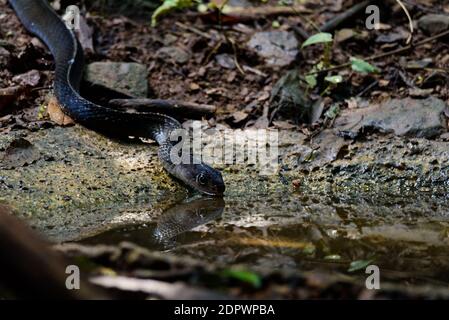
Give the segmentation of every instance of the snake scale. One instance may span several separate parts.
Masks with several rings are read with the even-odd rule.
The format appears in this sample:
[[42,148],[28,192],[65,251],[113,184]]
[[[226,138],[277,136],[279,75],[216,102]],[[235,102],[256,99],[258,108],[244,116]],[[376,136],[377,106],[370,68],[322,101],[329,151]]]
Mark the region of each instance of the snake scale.
[[[163,166],[171,175],[204,194],[216,196],[221,196],[225,190],[225,185],[219,171],[201,162],[178,163],[171,160],[171,152],[176,143],[170,140],[170,135],[174,130],[182,128],[180,123],[172,117],[162,114],[148,112],[130,113],[91,102],[81,96],[79,90],[84,64],[84,55],[81,47],[73,31],[67,28],[65,23],[50,6],[46,0],[9,0],[10,4],[26,29],[41,39],[50,50],[55,61],[54,90],[55,95],[63,111],[78,123],[92,130],[103,132],[118,133],[122,135],[153,139],[159,144],[158,156]],[[187,159],[194,159],[191,153]]]

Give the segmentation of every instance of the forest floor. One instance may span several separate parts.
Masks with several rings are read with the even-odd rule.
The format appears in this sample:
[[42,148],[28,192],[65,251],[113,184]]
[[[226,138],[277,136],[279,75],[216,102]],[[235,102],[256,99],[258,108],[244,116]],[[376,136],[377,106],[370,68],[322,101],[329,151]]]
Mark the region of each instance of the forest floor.
[[[46,47],[23,28],[5,0],[0,2],[0,200],[39,232],[60,244],[56,249],[77,261],[88,259],[91,273],[107,275],[103,268],[131,277],[158,279],[172,283],[181,280],[190,285],[217,289],[227,295],[255,298],[341,298],[448,297],[449,228],[447,199],[448,179],[449,34],[449,6],[444,0],[404,1],[415,27],[411,40],[408,17],[395,0],[379,3],[381,22],[378,29],[368,29],[366,8],[334,25],[328,22],[347,13],[356,1],[305,1],[281,6],[273,0],[259,5],[243,0],[230,1],[224,13],[201,13],[191,8],[159,17],[156,27],[150,27],[151,12],[131,6],[122,11],[74,1],[59,1],[61,8],[76,2],[85,14],[88,27],[80,36],[89,65],[83,89],[88,96],[95,96],[92,83],[141,97],[172,99],[216,107],[216,113],[200,116],[203,129],[215,129],[218,136],[227,130],[252,129],[278,130],[281,167],[275,175],[262,177],[248,165],[220,165],[227,185],[226,204],[207,203],[210,218],[192,222],[182,213],[197,210],[197,203],[184,200],[191,195],[168,177],[158,165],[155,148],[148,149],[145,144],[113,141],[75,125],[51,106],[54,62]],[[386,282],[379,293],[364,288],[364,268],[372,263],[380,266]],[[171,223],[172,219],[182,220],[186,229],[175,231],[176,240],[158,243],[148,235]],[[334,36],[332,42],[301,47],[304,41],[323,27]],[[133,70],[127,79],[137,85],[123,88],[112,61]],[[149,251],[169,251],[174,257],[166,256],[170,272],[159,272],[161,256]],[[128,262],[133,251],[141,252],[138,259]],[[149,290],[138,297],[159,295]],[[189,117],[178,116],[188,127]],[[178,261],[179,256],[197,259]]]

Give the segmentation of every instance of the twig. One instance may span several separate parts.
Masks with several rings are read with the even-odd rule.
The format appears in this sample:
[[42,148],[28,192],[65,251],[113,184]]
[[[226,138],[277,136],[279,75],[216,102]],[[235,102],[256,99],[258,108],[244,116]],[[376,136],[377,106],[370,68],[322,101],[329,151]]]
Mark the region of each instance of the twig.
[[216,112],[216,107],[212,105],[198,104],[196,103],[172,100],[152,99],[140,98],[134,99],[113,99],[109,101],[110,104],[116,107],[132,108],[139,109],[145,111],[160,112],[169,113],[173,112],[180,113],[203,115],[212,114]]
[[374,81],[361,91],[355,96],[360,97],[362,96],[374,87],[379,83],[378,80],[376,80]]
[[[373,55],[363,59],[366,61],[370,61],[375,60],[389,56],[404,52],[416,47],[418,47],[435,40],[443,37],[449,35],[449,30],[440,33],[436,35],[432,36],[420,41],[413,44],[390,51],[379,54]],[[307,75],[311,75],[345,68],[351,66],[350,62],[328,68],[316,71],[309,72]]]
[[90,279],[91,282],[100,286],[107,288],[119,289],[119,290],[135,292],[143,292],[150,295],[161,297],[162,299],[177,300],[218,300],[229,299],[230,297],[220,293],[216,293],[210,290],[198,288],[179,283],[169,283],[157,280],[147,279],[143,279],[121,276],[97,276]]
[[307,40],[310,36],[308,32],[304,29],[301,27],[296,25],[292,25],[291,27],[293,31],[299,35],[299,36],[305,40]]
[[210,35],[194,27],[186,25],[180,22],[175,22],[175,26],[176,25],[181,28],[185,30],[189,31],[205,38],[213,40],[213,37]]

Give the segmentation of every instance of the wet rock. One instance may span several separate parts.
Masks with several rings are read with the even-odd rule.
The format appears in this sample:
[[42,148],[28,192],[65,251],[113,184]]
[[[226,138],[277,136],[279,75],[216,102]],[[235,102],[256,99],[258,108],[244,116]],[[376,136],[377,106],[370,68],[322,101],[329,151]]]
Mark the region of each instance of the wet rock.
[[271,31],[269,32],[259,32],[253,35],[247,45],[251,49],[255,51],[258,55],[266,60],[267,64],[274,66],[285,66],[294,61],[298,53],[298,47],[299,45],[294,33],[283,31]]
[[449,15],[437,14],[429,14],[422,17],[418,20],[418,26],[425,32],[432,35],[435,34],[442,32],[448,29],[449,27]]
[[105,87],[130,96],[146,98],[148,93],[147,70],[146,66],[136,63],[112,62],[94,62],[87,66],[85,74],[85,80],[92,85],[96,86]]
[[[18,136],[12,139],[12,134],[0,134],[0,161],[2,165],[8,164],[9,168],[0,168],[0,202],[9,205],[16,215],[26,220],[29,225],[54,240],[64,241],[76,239],[122,225],[150,221],[164,209],[182,196],[182,187],[169,178],[158,162],[157,149],[154,145],[123,143],[115,141],[81,127],[75,126],[65,128],[59,127],[33,132],[19,131],[13,133]],[[18,133],[26,134],[25,139]],[[14,165],[14,170],[9,169]]]
[[190,53],[185,50],[179,47],[175,46],[166,46],[168,47],[163,47],[158,50],[157,53],[161,58],[166,59],[170,59],[176,62],[176,63],[183,64],[187,62],[190,58]]
[[445,102],[434,97],[430,97],[423,100],[407,98],[390,100],[380,105],[371,106],[367,108],[358,109],[344,110],[340,117],[335,121],[335,128],[342,132],[360,133],[366,130],[386,132],[392,132],[396,135],[401,136],[406,136],[432,138],[437,136],[446,130],[446,124],[441,115],[446,107]]

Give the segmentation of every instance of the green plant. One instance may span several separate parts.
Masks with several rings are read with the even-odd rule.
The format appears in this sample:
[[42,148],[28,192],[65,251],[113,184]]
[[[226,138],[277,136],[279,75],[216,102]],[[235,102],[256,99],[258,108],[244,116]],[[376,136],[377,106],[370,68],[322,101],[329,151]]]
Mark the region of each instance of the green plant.
[[[305,40],[301,47],[303,49],[309,46],[319,44],[323,44],[324,48],[322,57],[319,62],[314,65],[310,73],[305,76],[305,80],[310,90],[316,87],[318,83],[317,74],[331,67],[333,36],[329,33],[320,32],[311,36]],[[379,69],[364,60],[359,58],[351,57],[350,60],[350,65],[353,71],[364,74],[380,72]],[[324,95],[339,84],[343,82],[343,77],[340,75],[330,75],[328,72],[324,79],[328,83],[325,89],[320,95]]]
[[163,0],[163,3],[156,9],[152,15],[151,20],[151,24],[153,27],[156,26],[157,22],[157,18],[161,15],[165,14],[176,9],[183,9],[192,7],[194,4],[200,2],[196,0]]

